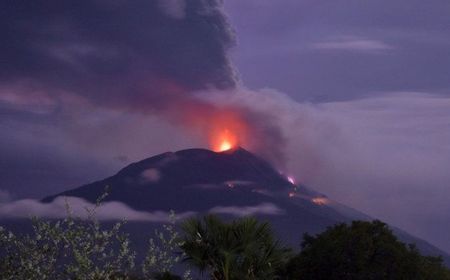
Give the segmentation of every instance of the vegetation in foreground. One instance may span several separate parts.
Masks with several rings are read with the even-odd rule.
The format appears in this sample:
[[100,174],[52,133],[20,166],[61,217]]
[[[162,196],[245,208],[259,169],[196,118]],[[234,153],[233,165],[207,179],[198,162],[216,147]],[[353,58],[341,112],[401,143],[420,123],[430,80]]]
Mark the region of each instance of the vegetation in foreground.
[[[338,224],[315,236],[304,235],[300,251],[296,253],[291,249],[283,246],[275,237],[269,224],[260,222],[253,218],[243,218],[226,223],[216,216],[207,216],[201,219],[193,218],[182,223],[180,232],[176,230],[174,220],[152,235],[149,241],[148,251],[142,263],[136,265],[136,253],[130,249],[130,241],[128,235],[122,229],[124,222],[116,223],[112,228],[104,228],[95,217],[95,208],[90,213],[88,221],[70,215],[65,219],[57,221],[46,221],[33,218],[33,235],[16,235],[0,227],[0,271],[1,279],[165,279],[193,279],[190,268],[197,268],[203,277],[218,280],[261,279],[415,279],[450,280],[450,272],[443,264],[441,258],[422,256],[414,246],[405,244],[399,241],[385,224],[379,221],[355,221],[350,224]],[[180,276],[174,274],[174,266],[181,264],[188,269]]]

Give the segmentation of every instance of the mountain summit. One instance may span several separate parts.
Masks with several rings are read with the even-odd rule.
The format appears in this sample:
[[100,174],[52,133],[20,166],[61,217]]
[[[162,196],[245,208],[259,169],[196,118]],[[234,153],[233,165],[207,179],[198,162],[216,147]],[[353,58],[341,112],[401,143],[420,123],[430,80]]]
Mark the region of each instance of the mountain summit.
[[[111,177],[51,196],[46,197],[42,201],[47,203],[51,202],[58,196],[78,197],[94,203],[108,188],[108,195],[104,201],[119,201],[136,210],[150,212],[175,210],[177,214],[190,213],[204,214],[214,213],[228,217],[251,215],[270,221],[280,236],[288,242],[297,245],[304,232],[315,233],[321,232],[328,226],[341,222],[348,222],[355,219],[371,219],[370,217],[329,199],[324,195],[314,191],[300,184],[296,184],[290,178],[273,168],[269,163],[241,147],[221,152],[215,152],[204,149],[191,149],[165,153],[128,165]],[[404,241],[416,243],[424,254],[443,255],[449,264],[450,257],[435,247],[400,230],[395,229],[396,234]]]
[[204,149],[191,149],[164,153],[129,165],[121,170],[114,176],[58,194],[43,199],[44,202],[51,202],[56,196],[67,196],[83,198],[93,203],[108,188],[108,195],[105,201],[120,201],[135,209],[148,211],[155,210],[172,209],[178,211],[192,210],[201,211],[220,205],[247,206],[255,203],[281,201],[292,199],[297,196],[311,204],[313,198],[320,195],[302,186],[295,185],[285,176],[276,170],[267,162],[241,147],[221,152],[214,152]]

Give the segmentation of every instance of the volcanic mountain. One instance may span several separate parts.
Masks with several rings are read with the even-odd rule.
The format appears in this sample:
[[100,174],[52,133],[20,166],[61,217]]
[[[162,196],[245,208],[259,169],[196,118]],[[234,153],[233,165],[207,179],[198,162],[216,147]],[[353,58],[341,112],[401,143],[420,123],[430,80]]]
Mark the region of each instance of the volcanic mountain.
[[[317,233],[334,224],[359,219],[372,219],[366,215],[329,199],[324,195],[314,191],[300,184],[296,184],[288,177],[280,173],[267,162],[241,147],[222,152],[215,152],[203,149],[192,149],[165,153],[131,164],[109,178],[44,198],[42,202],[49,203],[59,196],[78,197],[94,203],[108,189],[108,195],[104,201],[120,201],[134,210],[148,212],[174,210],[177,214],[192,213],[203,215],[209,213],[216,213],[230,218],[247,215],[252,215],[264,220],[269,220],[281,238],[292,245],[298,245],[304,232]],[[393,229],[399,238],[408,243],[416,243],[423,254],[442,255],[448,264],[450,264],[450,256],[433,246],[398,229]]]

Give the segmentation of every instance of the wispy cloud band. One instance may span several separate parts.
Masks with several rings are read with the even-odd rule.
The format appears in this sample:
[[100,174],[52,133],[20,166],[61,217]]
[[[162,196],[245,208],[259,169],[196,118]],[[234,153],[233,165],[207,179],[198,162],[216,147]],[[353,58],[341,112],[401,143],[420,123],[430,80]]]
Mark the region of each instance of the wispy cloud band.
[[363,52],[378,53],[383,52],[394,49],[394,46],[390,45],[385,42],[378,40],[364,38],[354,37],[350,37],[344,36],[330,39],[325,41],[313,43],[311,46],[313,49],[322,50],[330,50],[353,51]]

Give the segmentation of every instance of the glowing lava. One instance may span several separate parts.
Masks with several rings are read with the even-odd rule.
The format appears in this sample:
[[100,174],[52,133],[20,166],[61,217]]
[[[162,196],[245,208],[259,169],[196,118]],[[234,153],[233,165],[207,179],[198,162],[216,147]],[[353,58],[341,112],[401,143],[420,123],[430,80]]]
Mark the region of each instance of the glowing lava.
[[249,137],[250,129],[244,117],[239,113],[241,112],[228,108],[221,108],[216,111],[204,121],[208,122],[205,128],[207,129],[210,147],[214,152],[221,152],[236,148],[242,145],[248,147],[249,143]]
[[295,185],[295,179],[291,176],[287,176],[287,180],[292,184]]
[[238,145],[238,141],[237,136],[230,132],[230,130],[226,129],[216,135],[217,138],[214,141],[213,145],[213,150],[217,152],[221,152],[229,150],[234,148]]
[[316,205],[320,205],[321,206],[325,205],[329,203],[328,199],[324,197],[314,197],[316,198],[312,198],[312,202],[316,204]]
[[232,145],[226,140],[224,140],[221,144],[219,150],[220,151],[224,151],[228,150],[232,148]]

